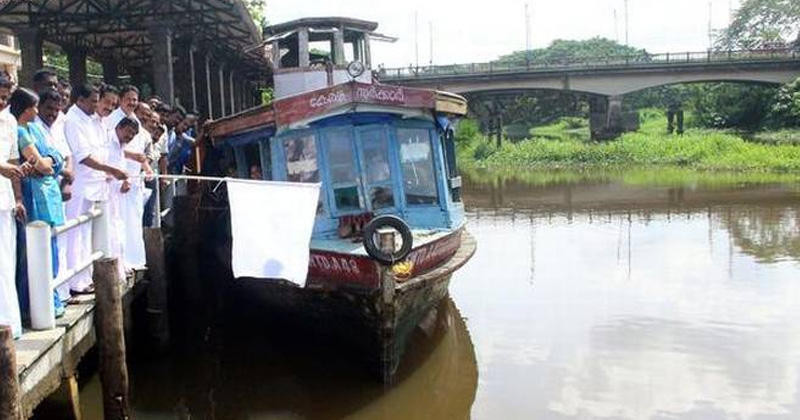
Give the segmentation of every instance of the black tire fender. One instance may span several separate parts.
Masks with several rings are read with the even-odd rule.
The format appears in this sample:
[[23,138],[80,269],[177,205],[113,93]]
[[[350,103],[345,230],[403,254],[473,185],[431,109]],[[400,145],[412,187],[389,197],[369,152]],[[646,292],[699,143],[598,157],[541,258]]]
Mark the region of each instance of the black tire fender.
[[[406,258],[412,249],[413,243],[413,238],[408,224],[402,218],[392,215],[381,215],[373,219],[366,225],[362,231],[365,249],[368,255],[383,265],[391,265]],[[384,227],[392,227],[400,233],[402,240],[402,245],[400,249],[391,254],[385,252],[381,250],[375,240],[375,234],[377,230]]]

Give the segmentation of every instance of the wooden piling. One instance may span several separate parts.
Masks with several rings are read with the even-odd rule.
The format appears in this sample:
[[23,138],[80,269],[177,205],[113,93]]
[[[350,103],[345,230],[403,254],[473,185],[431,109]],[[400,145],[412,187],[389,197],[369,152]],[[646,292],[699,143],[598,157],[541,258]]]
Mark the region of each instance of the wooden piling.
[[95,315],[95,325],[99,354],[99,369],[103,398],[103,405],[104,419],[109,420],[130,419],[130,412],[128,396],[128,375],[126,363],[122,305],[120,284],[117,278],[117,270],[118,260],[104,258],[94,264],[94,280],[96,304]]
[[65,396],[69,405],[71,417],[72,420],[82,420],[82,413],[80,405],[79,386],[77,378],[74,373],[68,377],[64,379],[62,386],[64,389]]
[[21,413],[19,380],[16,368],[16,356],[12,331],[9,326],[0,325],[0,419],[19,420],[22,418]]
[[147,313],[149,330],[151,337],[154,341],[156,349],[163,350],[168,346],[170,336],[168,310],[168,288],[163,231],[159,228],[145,228],[144,233],[149,280],[147,291]]

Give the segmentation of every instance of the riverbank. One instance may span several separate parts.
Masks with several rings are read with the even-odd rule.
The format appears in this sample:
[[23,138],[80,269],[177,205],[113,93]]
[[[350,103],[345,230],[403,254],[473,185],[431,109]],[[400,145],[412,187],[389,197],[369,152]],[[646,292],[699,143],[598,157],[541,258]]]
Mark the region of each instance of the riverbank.
[[[481,135],[473,121],[463,121],[457,134],[460,162],[466,169],[485,168],[496,169],[501,168],[554,169],[597,168],[648,168],[652,167],[689,169],[697,171],[730,171],[734,172],[791,173],[800,170],[800,132],[790,131],[759,133],[749,137],[734,132],[703,129],[689,129],[682,135],[667,135],[665,120],[651,119],[644,122],[640,131],[624,134],[616,140],[604,142],[592,142],[575,135],[575,129],[565,130],[565,136],[557,138],[558,126],[532,129],[533,138],[513,143],[505,142],[498,148],[495,142]],[[538,136],[543,132],[549,135]]]

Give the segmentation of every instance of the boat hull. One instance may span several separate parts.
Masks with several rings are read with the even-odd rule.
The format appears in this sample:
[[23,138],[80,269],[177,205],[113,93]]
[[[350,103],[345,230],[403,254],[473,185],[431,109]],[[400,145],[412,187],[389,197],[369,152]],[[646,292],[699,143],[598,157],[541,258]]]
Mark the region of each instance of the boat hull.
[[397,283],[394,277],[384,271],[379,288],[342,287],[334,290],[319,288],[300,287],[284,281],[247,278],[237,279],[237,288],[251,299],[256,299],[265,316],[275,317],[336,341],[353,352],[356,359],[363,360],[368,368],[377,378],[387,383],[393,382],[400,362],[414,331],[447,295],[452,273],[469,259],[474,252],[474,241],[468,236],[468,241],[462,242],[454,255],[442,265],[422,275],[413,277],[402,283]]

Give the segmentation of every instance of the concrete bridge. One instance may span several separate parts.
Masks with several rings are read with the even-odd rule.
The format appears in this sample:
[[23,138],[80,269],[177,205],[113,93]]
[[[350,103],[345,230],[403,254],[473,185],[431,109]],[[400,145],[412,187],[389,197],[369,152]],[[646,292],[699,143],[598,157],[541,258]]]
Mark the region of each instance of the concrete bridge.
[[[800,51],[793,49],[762,50],[686,53],[647,54],[607,57],[593,57],[552,62],[502,63],[495,62],[387,69],[379,68],[377,74],[380,82],[407,86],[433,88],[485,99],[497,95],[505,95],[540,89],[571,91],[597,96],[601,101],[592,101],[592,132],[618,133],[624,131],[628,119],[622,113],[622,98],[626,94],[654,87],[682,83],[705,82],[733,82],[775,84],[786,84],[800,76]],[[495,107],[489,114],[497,112]]]

